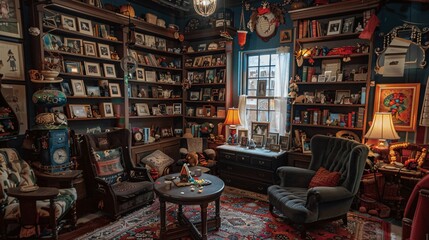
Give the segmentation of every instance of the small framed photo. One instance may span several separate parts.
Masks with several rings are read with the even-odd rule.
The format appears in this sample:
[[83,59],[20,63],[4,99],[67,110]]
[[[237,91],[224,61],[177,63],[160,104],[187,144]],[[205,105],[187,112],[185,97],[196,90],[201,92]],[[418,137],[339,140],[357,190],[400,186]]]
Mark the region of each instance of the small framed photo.
[[100,103],[100,112],[103,118],[104,117],[114,117],[113,106],[114,105],[110,102],[103,102],[105,103]]
[[103,63],[104,75],[106,77],[116,78],[116,72],[115,65],[113,64]]
[[253,134],[252,137],[253,141],[254,139],[254,143],[255,143],[257,148],[262,148],[263,144],[264,144],[265,136],[265,135],[258,134]]
[[178,115],[182,114],[182,104],[180,103],[173,103],[173,115]]
[[270,144],[269,148],[271,150],[269,151],[275,152],[279,152],[281,151],[281,147],[280,144]]
[[196,110],[196,116],[199,117],[204,117],[204,108],[202,107],[197,107]]
[[173,115],[173,106],[166,106],[166,114],[169,115]]
[[150,113],[149,109],[148,104],[144,103],[136,103],[135,106],[136,106],[137,116],[145,116],[150,115]]
[[63,29],[71,30],[72,31],[77,31],[76,23],[76,19],[73,17],[67,16],[65,15],[61,15],[61,22]]
[[257,96],[266,96],[266,90],[267,84],[267,80],[258,80],[257,91]]
[[344,97],[343,100],[342,104],[352,104],[351,99],[351,97]]
[[202,57],[196,57],[194,58],[193,67],[198,67],[202,66]]
[[144,68],[137,68],[136,71],[136,80],[145,81],[145,72]]
[[145,80],[148,82],[156,82],[156,72],[154,71],[145,71]]
[[326,80],[326,79],[325,75],[324,75],[321,74],[317,76],[317,82],[325,82]]
[[91,20],[81,18],[77,18],[78,22],[79,30],[80,33],[86,34],[92,36],[93,36],[93,31],[92,24]]
[[67,97],[68,96],[72,96],[70,95],[72,94],[70,86],[68,82],[64,82],[64,81],[60,83],[61,87],[61,91],[65,93]]
[[121,94],[120,87],[119,83],[109,83],[109,89],[110,97],[121,97]]
[[144,46],[145,44],[145,39],[144,34],[136,32],[135,33],[135,44],[139,46]]
[[240,129],[237,131],[237,135],[240,140],[242,137],[248,137],[248,130],[246,129]]
[[199,44],[198,47],[198,52],[205,51],[206,51],[207,45],[206,43],[201,43],[203,44]]
[[86,75],[91,76],[101,76],[100,67],[99,63],[89,62],[84,62],[85,71]]
[[343,33],[352,33],[354,31],[354,27],[355,17],[351,17],[349,18],[345,18],[343,23],[342,32]]
[[336,90],[335,97],[335,103],[339,104],[343,104],[344,103],[344,99],[346,98],[350,98],[350,90]]
[[339,73],[338,72],[336,81],[338,82],[342,82],[343,77],[343,73]]
[[252,131],[252,139],[254,135],[265,135],[263,136],[268,137],[269,127],[270,123],[268,122],[253,122],[251,123]]
[[84,53],[86,56],[92,56],[96,57],[97,56],[96,47],[96,43],[94,42],[87,41],[83,41],[83,45]]
[[161,114],[166,114],[166,104],[158,104],[158,107]]
[[270,139],[270,144],[278,144],[279,137],[279,133],[269,133],[268,136],[267,140],[268,139]]
[[[83,45],[82,42],[84,42],[80,39],[74,38],[64,38],[64,45],[68,46],[70,50],[69,51],[69,52],[77,54],[82,54]],[[54,50],[56,50],[55,48]]]
[[331,35],[340,34],[341,32],[342,19],[337,19],[339,20],[333,20],[329,21],[328,25],[327,34],[327,35]]
[[280,33],[280,43],[288,43],[292,41],[292,29],[287,29],[285,30],[281,30]]
[[301,140],[302,146],[302,152],[305,153],[311,153],[310,139],[309,141],[308,139],[307,141],[306,136],[303,136]]
[[73,96],[86,96],[85,89],[84,81],[83,80],[71,79],[71,83],[73,91]]
[[191,91],[190,94],[189,100],[196,101],[200,100],[200,92],[198,91]]
[[69,104],[68,107],[68,114],[70,118],[88,118],[92,117],[91,106],[88,104]]
[[290,136],[291,135],[287,134],[284,136],[280,136],[279,138],[279,142],[281,149],[286,151],[289,150],[290,142]]
[[158,107],[154,106],[152,108],[152,115],[161,115],[160,110]]
[[65,60],[64,63],[64,68],[66,73],[78,74],[82,74],[82,66],[81,62],[77,61]]
[[102,44],[98,43],[98,47],[99,55],[100,58],[111,59],[110,48],[110,46],[106,44]]
[[99,86],[86,86],[86,91],[88,96],[93,97],[100,97],[100,90]]

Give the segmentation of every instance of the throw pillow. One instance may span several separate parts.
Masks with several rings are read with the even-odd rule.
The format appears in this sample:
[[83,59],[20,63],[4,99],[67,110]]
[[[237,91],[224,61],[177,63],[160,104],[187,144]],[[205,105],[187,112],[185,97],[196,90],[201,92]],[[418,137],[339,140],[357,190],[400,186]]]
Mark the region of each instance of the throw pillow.
[[326,169],[322,167],[318,169],[318,170],[310,182],[308,187],[311,188],[315,187],[320,186],[332,187],[337,186],[341,176],[341,172],[331,172]]
[[160,177],[161,176],[163,175],[165,169],[175,161],[170,157],[161,151],[157,150],[152,153],[141,159],[141,163],[143,163],[147,165],[152,169],[156,169]]
[[104,151],[94,151],[93,153],[96,159],[95,166],[98,177],[99,177],[106,181],[107,183],[111,184],[122,181],[125,176],[124,169],[122,165],[122,149],[120,146],[119,148],[103,150]]

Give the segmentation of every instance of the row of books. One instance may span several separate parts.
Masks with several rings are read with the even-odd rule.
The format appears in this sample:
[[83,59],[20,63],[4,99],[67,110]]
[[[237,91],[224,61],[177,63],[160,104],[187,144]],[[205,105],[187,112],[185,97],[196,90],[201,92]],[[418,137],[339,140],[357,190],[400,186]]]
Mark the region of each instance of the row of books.
[[146,53],[138,52],[134,50],[129,50],[130,55],[137,60],[138,63],[144,65],[158,67],[180,68],[181,68],[181,60],[176,58],[177,59],[168,59],[163,56],[158,56],[150,53]]
[[323,36],[322,27],[320,22],[316,20],[312,20],[306,19],[299,22],[298,34],[298,38],[302,38],[311,37],[311,38],[316,37]]
[[211,117],[224,118],[225,116],[225,107],[216,107],[212,105],[204,105],[199,107],[189,106],[186,107],[186,116],[193,117]]
[[303,66],[303,72],[301,80],[303,82],[312,82],[312,77],[315,76],[316,68],[317,67],[309,66]]
[[357,112],[354,111],[346,113],[335,113],[331,112],[327,109],[309,108],[300,112],[301,119],[300,122],[304,124],[323,125],[336,126],[347,127],[354,128],[352,127],[361,128],[363,125],[363,120],[365,109],[361,107]]

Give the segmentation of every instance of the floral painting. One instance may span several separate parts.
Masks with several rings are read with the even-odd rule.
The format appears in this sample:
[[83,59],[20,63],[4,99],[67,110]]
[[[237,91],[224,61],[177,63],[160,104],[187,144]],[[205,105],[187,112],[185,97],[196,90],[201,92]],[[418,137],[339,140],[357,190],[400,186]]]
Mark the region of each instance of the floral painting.
[[374,112],[391,112],[393,121],[396,131],[415,131],[416,125],[416,121],[418,113],[418,103],[420,91],[420,83],[406,83],[404,84],[378,84],[376,87],[375,99]]

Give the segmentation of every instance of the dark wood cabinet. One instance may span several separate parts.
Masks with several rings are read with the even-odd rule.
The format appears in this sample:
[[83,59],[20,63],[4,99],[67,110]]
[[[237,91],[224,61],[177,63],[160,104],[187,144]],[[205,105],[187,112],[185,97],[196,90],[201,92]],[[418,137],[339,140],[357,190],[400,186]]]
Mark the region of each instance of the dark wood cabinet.
[[307,169],[310,163],[311,159],[311,155],[298,152],[288,152],[287,157],[288,161],[288,165],[291,166],[296,167],[305,168]]
[[266,193],[268,187],[278,182],[278,178],[275,172],[279,166],[287,165],[286,152],[273,152],[262,149],[255,149],[251,150],[239,146],[223,145],[217,148],[219,155],[218,162],[219,160],[219,170],[220,176],[224,181],[226,185],[264,194]]

